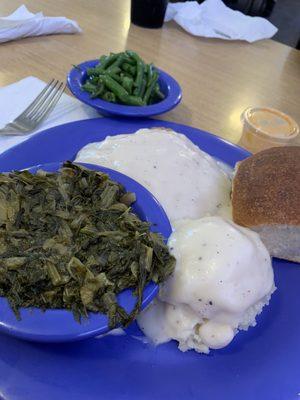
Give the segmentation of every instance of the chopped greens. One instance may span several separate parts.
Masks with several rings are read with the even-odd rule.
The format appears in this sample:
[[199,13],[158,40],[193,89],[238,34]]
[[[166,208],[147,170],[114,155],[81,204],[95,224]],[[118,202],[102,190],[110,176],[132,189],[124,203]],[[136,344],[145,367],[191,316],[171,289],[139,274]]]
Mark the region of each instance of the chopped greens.
[[[0,296],[5,296],[17,317],[20,318],[19,307],[37,307],[43,309],[64,309],[71,310],[78,321],[83,317],[87,317],[89,311],[108,315],[110,328],[120,325],[126,326],[134,319],[140,310],[143,290],[146,284],[151,280],[157,283],[164,281],[173,271],[175,262],[161,236],[149,231],[149,224],[140,220],[131,210],[130,205],[135,199],[134,194],[126,192],[120,184],[111,180],[108,175],[98,171],[90,170],[67,161],[57,173],[47,172],[40,170],[35,174],[25,171],[16,171],[6,174],[0,174]],[[133,288],[137,299],[135,308],[129,316],[117,302],[116,295],[127,288]]]

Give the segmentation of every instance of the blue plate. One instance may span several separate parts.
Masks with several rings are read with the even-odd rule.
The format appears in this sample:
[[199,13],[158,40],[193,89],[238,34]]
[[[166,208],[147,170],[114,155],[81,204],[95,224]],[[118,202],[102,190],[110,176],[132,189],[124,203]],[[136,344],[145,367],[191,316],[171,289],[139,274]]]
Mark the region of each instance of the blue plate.
[[[275,259],[273,263],[277,290],[272,297],[270,304],[258,318],[257,326],[239,334],[227,348],[212,352],[208,355],[200,355],[192,351],[181,354],[174,341],[155,348],[142,342],[140,330],[134,325],[129,328],[126,336],[107,336],[101,339],[94,338],[74,343],[58,344],[37,344],[18,340],[0,333],[0,398],[7,400],[84,400],[160,400],[164,399],[181,400],[298,400],[300,389],[300,298],[299,294],[300,280],[300,265]],[[197,129],[186,126],[159,120],[123,120],[103,118],[76,122],[50,129],[31,138],[0,156],[0,171],[23,168],[33,164],[53,162],[74,158],[77,151],[87,143],[104,139],[107,134],[131,133],[142,127],[167,127],[183,133],[202,149],[233,167],[234,163],[248,156],[247,152],[217,137]]]
[[[41,342],[62,342],[80,340],[106,333],[109,329],[108,324],[108,319],[105,315],[101,314],[90,313],[88,319],[83,319],[80,324],[74,319],[73,315],[70,311],[62,310],[48,310],[44,312],[35,308],[31,308],[21,309],[21,320],[18,321],[6,299],[0,297],[0,308],[1,312],[0,319],[0,331],[4,332],[22,339]],[[167,239],[171,233],[171,227],[168,218],[160,204],[149,191],[137,182],[122,173],[107,168],[81,163],[89,169],[98,170],[107,173],[111,179],[121,183],[127,191],[136,193],[137,199],[132,208],[135,213],[144,221],[152,223],[151,228],[152,232],[159,232]],[[125,290],[118,295],[118,303],[129,313],[134,309],[136,298],[133,294],[133,290]],[[144,309],[158,292],[158,285],[151,281],[144,289],[142,307]],[[61,167],[61,163],[48,163],[29,168],[30,172],[34,173],[39,169],[51,172],[55,172]]]
[[86,69],[94,67],[99,63],[99,60],[90,60],[82,63],[78,65],[78,68],[73,68],[69,73],[67,79],[68,86],[74,96],[84,103],[88,104],[102,114],[107,115],[114,115],[126,117],[147,117],[162,114],[174,108],[181,100],[182,94],[180,86],[175,79],[165,72],[157,68],[159,72],[159,78],[158,82],[160,85],[161,91],[165,94],[165,99],[155,104],[147,106],[129,106],[111,103],[100,99],[92,99],[89,94],[81,89],[81,85],[86,81],[87,77]]

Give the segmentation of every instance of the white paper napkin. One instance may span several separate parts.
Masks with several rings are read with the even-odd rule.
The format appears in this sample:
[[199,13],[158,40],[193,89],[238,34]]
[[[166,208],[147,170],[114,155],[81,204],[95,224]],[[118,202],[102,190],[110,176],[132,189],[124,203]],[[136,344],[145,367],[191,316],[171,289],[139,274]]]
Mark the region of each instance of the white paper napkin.
[[[25,136],[0,136],[0,153],[15,145],[24,141],[39,131],[61,124],[78,120],[99,117],[99,115],[95,110],[69,95],[63,94],[53,111],[49,115],[33,133]],[[41,90],[45,87],[46,83],[34,77],[28,77],[17,82],[2,88],[0,88],[0,129],[16,117],[31,103]]]
[[31,36],[37,36],[62,33],[74,33],[81,32],[81,29],[76,21],[71,20],[64,17],[45,17],[42,12],[34,14],[28,11],[28,10],[24,4],[10,15],[6,17],[0,17],[0,43]]
[[167,8],[165,21],[175,20],[183,29],[194,35],[212,38],[219,38],[227,40],[244,40],[251,43],[263,39],[271,38],[277,32],[277,28],[264,18],[247,16],[238,11],[235,11],[226,6],[221,0],[207,0],[200,4],[195,1],[180,3],[170,3]]

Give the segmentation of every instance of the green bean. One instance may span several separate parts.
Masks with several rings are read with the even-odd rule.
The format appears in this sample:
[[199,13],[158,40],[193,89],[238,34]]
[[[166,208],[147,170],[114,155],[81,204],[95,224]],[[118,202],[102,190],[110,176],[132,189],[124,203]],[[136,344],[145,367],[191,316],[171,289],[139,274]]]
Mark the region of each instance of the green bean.
[[125,72],[121,72],[120,75],[120,76],[123,80],[124,77],[129,77],[127,78],[134,79],[131,77],[133,76]]
[[124,62],[125,62],[133,66],[137,65],[136,64],[136,61],[129,56],[125,53],[124,54]]
[[82,89],[90,93],[93,93],[97,88],[98,87],[94,84],[88,81],[86,83],[82,85]]
[[122,82],[122,78],[118,75],[116,73],[110,72],[106,72],[105,70],[105,74],[109,75],[112,78],[117,82],[121,84]]
[[152,79],[153,73],[153,64],[148,64],[147,67],[147,88],[150,84]]
[[111,66],[113,67],[109,67],[105,72],[109,73],[118,74],[121,72],[121,68],[117,66]]
[[91,98],[95,98],[100,97],[104,94],[105,88],[104,84],[101,83],[93,93],[91,93]]
[[[120,55],[112,53],[104,59],[103,57],[102,61],[103,59],[102,63],[100,60],[101,63],[101,67],[103,71],[104,68],[104,70],[108,68],[118,57]],[[100,59],[101,60],[102,56]]]
[[143,100],[139,97],[129,95],[129,94],[123,86],[122,86],[108,75],[104,75],[101,77],[106,87],[115,94],[118,99],[123,103],[129,105],[139,106],[144,105],[144,104]]
[[141,95],[142,87],[144,72],[144,65],[143,61],[139,60],[138,59],[137,65],[137,69],[136,78],[134,84],[136,88],[134,91],[134,95],[140,96]]
[[152,79],[150,84],[147,88],[143,98],[144,103],[147,104],[154,89],[158,79],[158,73],[155,71],[153,74]]
[[99,58],[99,63],[103,65],[103,64],[108,57],[109,56],[103,55]]
[[103,69],[101,65],[98,65],[94,68],[87,68],[87,75],[89,76],[98,75],[102,73],[103,71]]
[[141,97],[134,96],[130,95],[128,95],[124,100],[123,102],[128,105],[135,106],[144,106],[145,104]]
[[122,79],[122,86],[126,89],[129,94],[133,93],[132,92],[133,86],[133,79],[129,77],[125,76]]
[[128,50],[125,52],[127,56],[128,56],[132,59],[137,63],[140,59],[139,55],[135,52],[131,50]]
[[125,76],[133,80],[134,82],[134,78],[131,74],[124,72],[124,76]]
[[123,71],[124,71],[128,73],[134,77],[136,74],[136,67],[129,64],[125,62],[126,63],[123,63],[121,67]]
[[139,95],[139,96],[143,98],[143,96],[144,96],[147,84],[147,81],[144,77],[143,79],[140,92]]
[[160,91],[160,87],[158,83],[156,83],[154,90],[154,92],[156,96],[159,100],[163,100],[165,97],[165,95]]
[[141,85],[139,88],[135,88],[133,92],[134,95],[137,96],[141,97],[143,98],[147,86],[147,82],[145,78],[144,77]]
[[108,89],[115,93],[118,98],[120,98],[120,96],[124,96],[128,95],[128,93],[124,87],[122,86],[107,74],[103,75],[102,74],[101,79],[102,81]]
[[136,88],[134,92],[135,95],[140,96],[142,91],[142,87],[144,74],[145,70],[145,65],[143,61],[139,56],[138,54],[130,50],[129,50],[125,52],[127,53],[126,54],[134,60],[136,61],[136,77],[135,82],[134,84]]
[[103,76],[106,75],[110,76],[113,79],[119,83],[123,82],[122,81],[121,77],[116,73],[113,72],[113,71],[105,70],[107,71],[102,71],[101,75],[98,76],[98,83],[104,83],[103,80]]
[[115,72],[115,69],[120,67],[123,64],[124,60],[124,54],[122,53],[120,53],[117,58],[107,69],[107,71],[108,71],[114,70]]
[[102,97],[102,99],[106,101],[115,103],[116,101],[116,97],[114,93],[110,91],[106,91]]
[[88,76],[92,76],[95,75],[95,68],[87,68],[86,72]]

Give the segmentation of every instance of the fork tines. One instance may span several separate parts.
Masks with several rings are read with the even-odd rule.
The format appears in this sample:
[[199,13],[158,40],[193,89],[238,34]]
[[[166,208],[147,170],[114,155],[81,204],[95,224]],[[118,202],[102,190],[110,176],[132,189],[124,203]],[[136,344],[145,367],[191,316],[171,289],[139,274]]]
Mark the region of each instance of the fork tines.
[[57,80],[52,79],[48,84],[41,92],[37,97],[24,111],[18,118],[28,118],[33,121],[37,123],[47,115],[54,107],[61,96],[65,88],[65,84]]

